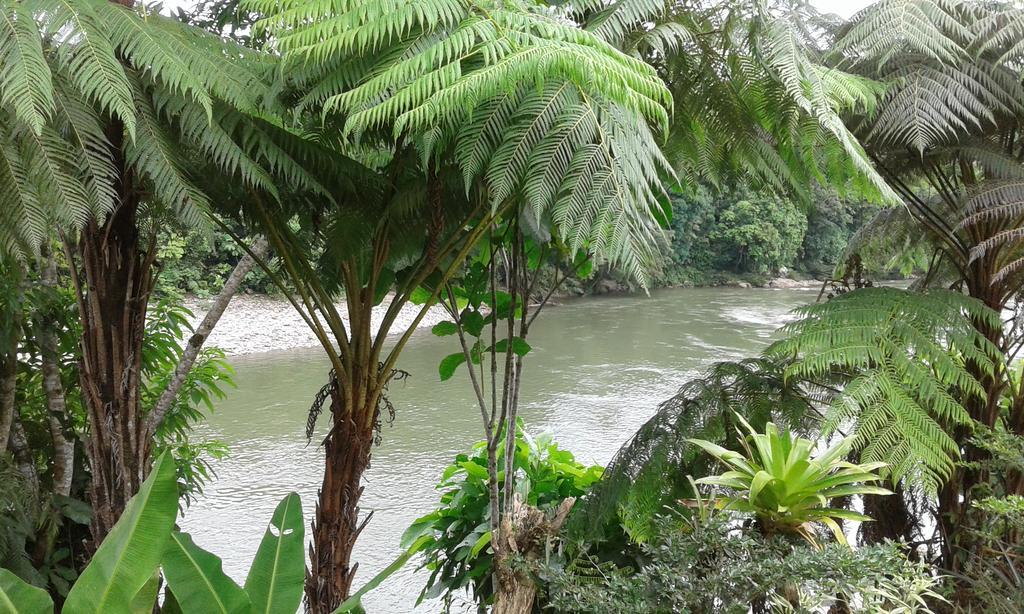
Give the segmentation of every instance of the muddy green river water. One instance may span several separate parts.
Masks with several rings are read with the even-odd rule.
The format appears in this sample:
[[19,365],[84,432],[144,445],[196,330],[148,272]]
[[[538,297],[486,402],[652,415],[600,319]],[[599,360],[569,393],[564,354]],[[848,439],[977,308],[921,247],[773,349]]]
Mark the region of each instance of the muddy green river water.
[[[788,318],[790,309],[815,299],[814,290],[728,289],[667,289],[645,296],[601,297],[566,301],[543,312],[531,332],[532,351],[525,366],[522,415],[530,432],[548,431],[583,462],[604,464],[666,397],[710,362],[756,354]],[[199,544],[223,557],[226,572],[242,582],[276,502],[292,489],[301,495],[308,520],[321,479],[322,450],[306,443],[304,428],[311,399],[326,378],[327,362],[317,349],[251,355],[232,359],[238,384],[201,429],[200,436],[220,439],[230,446],[230,457],[215,463],[217,479],[209,485],[204,496],[187,511],[182,523]],[[411,377],[392,386],[391,395],[398,414],[394,424],[383,428],[383,441],[366,476],[362,510],[376,513],[357,544],[355,559],[360,563],[356,586],[373,576],[399,554],[399,535],[413,520],[431,509],[440,494],[433,487],[446,463],[483,436],[479,415],[463,372],[448,382],[439,382],[436,363],[457,348],[453,338],[435,338],[426,330],[416,333],[398,363]],[[412,563],[368,596],[364,603],[371,614],[411,612],[425,576]],[[414,611],[437,611],[437,604],[427,603]]]

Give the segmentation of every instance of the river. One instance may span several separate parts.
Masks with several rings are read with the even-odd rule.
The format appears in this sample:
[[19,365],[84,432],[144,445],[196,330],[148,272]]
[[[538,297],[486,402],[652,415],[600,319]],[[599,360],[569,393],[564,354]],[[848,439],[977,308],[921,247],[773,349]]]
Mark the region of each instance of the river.
[[[582,462],[603,464],[655,410],[658,404],[711,362],[752,356],[763,348],[794,307],[815,300],[815,290],[711,289],[667,289],[644,296],[616,296],[569,300],[542,313],[530,334],[531,351],[525,364],[522,415],[530,432],[552,432],[562,447],[573,451]],[[301,494],[308,525],[321,479],[322,453],[314,443],[307,446],[304,431],[310,399],[326,380],[327,362],[317,349],[249,355],[232,359],[237,384],[196,435],[228,443],[232,454],[214,465],[218,477],[207,487],[205,495],[188,509],[181,523],[200,545],[224,558],[224,570],[241,583],[276,503],[291,490]],[[361,563],[355,584],[360,585],[399,555],[399,536],[414,519],[432,509],[440,495],[433,486],[452,457],[483,437],[480,417],[465,373],[440,383],[436,366],[442,357],[457,350],[457,341],[420,331],[411,339],[398,364],[412,377],[392,385],[391,396],[398,413],[394,424],[383,428],[383,444],[375,450],[360,507],[375,514],[356,546],[355,559]],[[369,613],[410,613],[425,576],[411,563],[364,599]],[[437,611],[429,603],[415,611]]]

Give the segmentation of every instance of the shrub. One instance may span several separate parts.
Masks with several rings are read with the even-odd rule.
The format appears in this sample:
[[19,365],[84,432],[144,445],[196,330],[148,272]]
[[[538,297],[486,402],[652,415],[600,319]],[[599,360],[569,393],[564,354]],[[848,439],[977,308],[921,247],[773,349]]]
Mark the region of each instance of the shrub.
[[[443,491],[438,509],[416,520],[405,533],[402,540],[403,548],[408,548],[423,536],[429,536],[422,548],[424,565],[432,573],[417,602],[443,596],[445,609],[449,610],[453,596],[468,588],[474,600],[483,607],[492,597],[491,569],[492,562],[489,501],[486,445],[481,442],[474,446],[472,455],[460,454],[444,471],[437,488]],[[602,468],[598,466],[587,467],[576,461],[572,453],[562,449],[546,434],[535,438],[526,433],[520,421],[516,431],[515,480],[517,494],[529,505],[545,511],[555,509],[565,498],[583,496],[601,476]],[[498,447],[499,476],[503,475],[505,468],[503,441]]]
[[878,612],[925,611],[923,598],[937,599],[933,589],[937,581],[923,565],[909,562],[899,546],[891,543],[854,550],[834,543],[817,549],[777,536],[765,537],[756,531],[745,530],[730,513],[719,513],[702,520],[681,515],[661,518],[655,539],[641,546],[640,568],[621,567],[602,561],[585,551],[565,561],[555,559],[539,571],[547,589],[547,605],[552,611],[611,614],[687,612],[705,614],[740,614],[769,610]]

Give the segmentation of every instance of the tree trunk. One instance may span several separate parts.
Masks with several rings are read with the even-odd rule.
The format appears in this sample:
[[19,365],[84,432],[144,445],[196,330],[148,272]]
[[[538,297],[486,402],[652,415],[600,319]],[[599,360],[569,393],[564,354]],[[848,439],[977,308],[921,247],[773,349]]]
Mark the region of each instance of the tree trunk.
[[17,371],[17,354],[15,348],[0,355],[0,455],[7,451],[14,421]]
[[[67,413],[65,392],[61,378],[59,342],[55,331],[58,324],[47,307],[37,319],[37,339],[40,350],[44,392],[47,402],[47,420],[54,449],[52,476],[54,493],[67,497],[70,493],[74,464],[74,441],[65,437],[65,426],[69,421]],[[56,264],[50,250],[45,249],[41,269],[41,283],[51,294],[56,291],[57,285]]]
[[905,492],[901,484],[896,484],[893,489],[893,494],[888,496],[870,495],[864,497],[864,513],[872,518],[873,522],[861,523],[860,530],[863,541],[867,544],[879,544],[887,541],[909,543],[913,541],[914,523],[907,505]]
[[[976,556],[981,556],[967,529],[971,528],[970,511],[978,486],[986,483],[989,478],[987,471],[979,468],[958,466],[953,469],[950,477],[938,494],[938,523],[942,538],[940,568],[957,578],[963,571],[965,562]],[[989,428],[994,427],[1000,415],[1000,399],[1007,383],[1004,375],[992,377],[985,374],[983,368],[969,360],[966,367],[986,391],[986,399],[972,399],[966,406],[971,418]],[[990,255],[972,262],[966,281],[967,293],[998,313],[1006,307],[1002,285],[993,283],[993,272],[998,269]],[[971,431],[961,427],[952,436],[964,449],[964,460],[973,463],[982,463],[990,457],[989,453],[966,443]],[[1003,327],[990,327],[981,322],[974,322],[975,329],[996,346],[1003,349]],[[969,604],[971,587],[960,581],[953,599],[955,604]]]
[[140,244],[137,226],[137,200],[122,187],[122,202],[103,225],[92,220],[80,234],[78,251],[82,272],[75,285],[82,325],[80,380],[88,421],[89,433],[85,448],[91,471],[90,498],[93,510],[92,532],[94,544],[98,546],[119,518],[129,500],[138,490],[147,473],[151,443],[146,435],[140,399],[142,350],[147,309],[153,280],[152,266],[156,251],[151,243],[146,250]]
[[39,491],[39,478],[26,435],[17,415],[15,415],[12,424],[9,443],[9,449],[14,459],[17,470],[21,473],[33,496],[38,495]]
[[547,541],[557,536],[575,502],[572,497],[563,500],[550,519],[543,511],[526,504],[516,495],[511,512],[503,518],[498,538],[494,545],[494,573],[499,575],[492,614],[531,614],[537,592],[537,586],[527,569],[513,568],[513,558],[518,558],[527,563],[538,560],[544,551]]
[[[308,610],[311,614],[327,614],[335,610],[349,595],[358,564],[351,564],[352,550],[359,535],[372,516],[372,512],[360,521],[359,501],[363,491],[361,479],[369,465],[374,438],[374,426],[377,410],[375,404],[372,410],[357,406],[348,412],[345,397],[358,398],[358,394],[346,394],[336,385],[331,394],[332,429],[325,441],[325,471],[312,527],[313,537],[309,553],[310,567],[307,573],[305,590]],[[368,420],[367,415],[371,410],[374,416]]]
[[249,251],[237,263],[208,311],[185,347],[172,379],[147,417],[147,431],[151,435],[155,432],[172,405],[194,364],[204,344],[240,287],[246,276],[252,269],[257,259],[263,259],[269,251],[266,239],[260,236],[253,243]]
[[8,450],[16,412],[17,371],[18,367],[17,354],[22,334],[21,321],[21,296],[20,280],[22,276],[20,263],[15,262],[9,267],[3,267],[3,274],[7,276],[8,288],[14,292],[18,298],[8,296],[8,300],[4,307],[3,317],[6,322],[5,330],[1,331],[0,342],[0,456]]
[[43,388],[47,401],[48,414],[47,419],[54,449],[52,476],[54,493],[65,496],[70,494],[74,463],[74,441],[65,437],[65,425],[67,418],[65,394],[61,380],[61,375],[56,356],[56,344],[52,330],[45,329],[45,324],[39,333],[39,341],[42,353]]

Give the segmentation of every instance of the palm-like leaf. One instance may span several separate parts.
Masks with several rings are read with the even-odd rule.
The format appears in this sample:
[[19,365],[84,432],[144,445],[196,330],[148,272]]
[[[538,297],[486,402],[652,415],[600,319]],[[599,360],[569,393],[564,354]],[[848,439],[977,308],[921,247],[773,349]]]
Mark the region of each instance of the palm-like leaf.
[[853,109],[870,113],[882,91],[880,83],[823,64],[833,24],[801,2],[759,0],[704,3],[680,3],[646,0],[588,0],[568,5],[569,16],[610,42],[658,67],[674,97],[673,129],[665,152],[686,188],[703,181],[722,185],[738,179],[810,199],[815,181],[857,190],[873,197],[894,200],[894,195],[870,164],[867,157],[838,115]]
[[973,326],[971,321],[999,327],[999,315],[960,293],[938,290],[923,294],[887,288],[865,288],[798,310],[802,318],[782,329],[786,337],[766,350],[771,355],[796,359],[786,370],[787,376],[814,380],[844,372],[850,376],[842,392],[833,399],[825,428],[826,434],[851,426],[853,430],[852,444],[865,462],[887,462],[895,482],[907,475],[935,489],[948,477],[960,452],[951,430],[972,424],[963,403],[972,398],[984,398],[985,392],[967,364],[991,375],[1000,369],[1000,351]]
[[104,0],[14,0],[0,4],[0,52],[6,68],[0,82],[0,120],[4,155],[0,163],[0,180],[4,187],[0,248],[16,253],[34,249],[52,229],[78,230],[89,220],[101,222],[120,200],[114,185],[130,175],[132,184],[120,188],[142,196],[148,207],[167,210],[194,225],[208,209],[209,200],[198,181],[209,178],[208,160],[221,178],[237,178],[262,191],[275,193],[270,176],[283,177],[291,186],[313,189],[316,183],[293,156],[282,155],[281,135],[264,120],[265,103],[269,104],[273,58],[220,39],[143,8],[133,9]]
[[[1021,255],[1015,232],[1021,221],[1014,213],[1011,200],[996,204],[991,197],[1007,193],[1000,184],[1024,176],[1022,140],[1018,137],[1024,118],[1024,88],[1019,58],[1024,27],[1019,8],[1010,3],[980,3],[961,0],[883,0],[858,13],[838,37],[835,62],[844,69],[886,83],[887,89],[875,113],[850,117],[850,122],[880,169],[907,204],[907,213],[925,233],[914,233],[939,255],[932,266],[954,270],[959,278],[982,276],[967,283],[969,291],[995,309],[1001,309],[1024,282],[1019,262]],[[977,194],[986,194],[987,214],[977,211]]]
[[481,187],[493,210],[519,199],[527,200],[535,222],[552,224],[572,246],[623,267],[642,280],[658,242],[654,219],[660,211],[661,182],[672,174],[652,131],[667,132],[670,95],[651,66],[620,52],[598,36],[552,16],[531,3],[434,0],[426,2],[311,2],[254,0],[247,5],[268,15],[259,25],[271,33],[288,66],[296,67],[295,83],[303,92],[303,105],[321,104],[325,114],[341,122],[343,133],[367,143],[379,138],[415,142],[425,160],[458,159],[469,192]]

